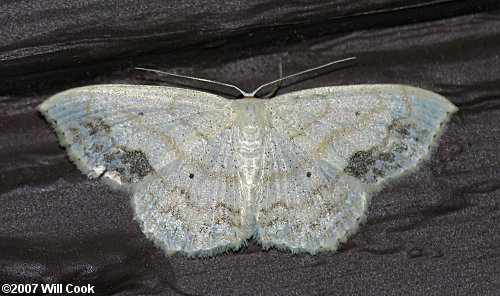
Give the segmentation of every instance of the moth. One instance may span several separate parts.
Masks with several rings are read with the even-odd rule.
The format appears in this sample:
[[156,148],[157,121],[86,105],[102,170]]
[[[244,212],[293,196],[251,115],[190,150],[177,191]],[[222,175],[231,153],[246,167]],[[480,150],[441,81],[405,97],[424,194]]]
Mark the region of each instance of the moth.
[[[82,172],[93,178],[99,178],[112,187],[129,193],[135,216],[145,235],[168,254],[180,253],[192,257],[211,256],[229,250],[237,250],[253,237],[265,250],[272,247],[298,253],[316,254],[320,252],[334,251],[354,233],[365,219],[371,196],[392,180],[417,169],[422,160],[429,158],[447,121],[457,108],[445,98],[433,92],[405,85],[377,84],[321,87],[283,94],[268,100],[254,98],[261,87],[350,58],[314,68],[267,83],[249,94],[232,85],[217,83],[237,89],[245,98],[233,100],[209,93],[185,88],[139,85],[94,85],[71,89],[54,95],[40,105],[39,110],[52,126],[70,158]],[[197,80],[213,82],[205,79],[193,78]]]

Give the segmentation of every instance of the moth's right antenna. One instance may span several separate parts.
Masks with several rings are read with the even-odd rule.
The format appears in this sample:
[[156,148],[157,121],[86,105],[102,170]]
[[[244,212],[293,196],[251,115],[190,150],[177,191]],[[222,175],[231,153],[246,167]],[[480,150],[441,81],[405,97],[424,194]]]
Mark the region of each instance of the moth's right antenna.
[[[282,80],[279,80],[274,89],[263,97],[261,98],[264,99],[268,99],[274,96],[279,89],[280,89],[282,84]],[[279,77],[282,78],[283,76],[282,65],[280,61],[279,66]]]
[[264,84],[260,86],[251,93],[249,94],[253,97],[255,97],[256,93],[264,87],[275,83],[280,82],[286,79],[300,75],[320,69],[335,64],[345,62],[347,61],[356,59],[356,57],[350,57],[344,59],[338,60],[325,64],[312,68],[306,70],[290,75],[280,78]]

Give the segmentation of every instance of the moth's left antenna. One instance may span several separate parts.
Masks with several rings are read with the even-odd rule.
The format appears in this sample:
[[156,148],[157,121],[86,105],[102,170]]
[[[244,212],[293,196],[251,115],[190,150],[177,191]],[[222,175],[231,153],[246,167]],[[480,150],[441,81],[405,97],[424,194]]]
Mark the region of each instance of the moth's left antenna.
[[177,74],[162,71],[158,70],[145,68],[137,67],[134,69],[140,70],[158,73],[171,76],[177,77],[194,80],[199,81],[206,82],[223,86],[229,87],[235,89],[241,93],[244,97],[252,97],[253,95],[245,92],[239,88],[233,85],[212,80],[194,77]]

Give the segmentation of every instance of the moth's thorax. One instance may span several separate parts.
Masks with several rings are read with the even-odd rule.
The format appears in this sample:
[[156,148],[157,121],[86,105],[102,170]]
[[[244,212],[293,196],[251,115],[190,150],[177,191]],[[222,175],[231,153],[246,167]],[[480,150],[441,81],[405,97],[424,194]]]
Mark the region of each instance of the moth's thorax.
[[256,100],[237,100],[232,103],[232,107],[235,115],[233,124],[237,139],[242,146],[242,151],[250,152],[256,150],[261,146],[261,142],[264,130],[263,129],[268,125],[267,123],[268,117],[265,102],[260,100],[254,99]]
[[261,126],[266,125],[268,117],[267,114],[267,105],[265,100],[257,99],[240,99],[233,101],[231,106],[235,114],[235,125],[242,127],[247,127],[251,128],[255,126]]

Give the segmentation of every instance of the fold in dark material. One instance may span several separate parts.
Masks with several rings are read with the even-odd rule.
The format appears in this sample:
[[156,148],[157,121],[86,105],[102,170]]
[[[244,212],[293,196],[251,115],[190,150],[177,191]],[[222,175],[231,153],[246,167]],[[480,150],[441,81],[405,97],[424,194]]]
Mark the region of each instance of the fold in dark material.
[[[493,295],[500,288],[500,219],[499,198],[500,162],[498,149],[500,141],[500,6],[498,1],[385,1],[286,2],[181,2],[148,1],[145,5],[134,1],[1,1],[0,6],[0,283],[57,283],[95,286],[96,295],[174,294],[195,295],[213,294],[318,295],[346,293],[358,295],[389,294]],[[357,56],[356,62],[285,83],[279,93],[321,86],[369,83],[399,83],[423,88],[444,95],[460,109],[452,118],[435,154],[420,170],[387,188],[373,198],[367,222],[336,254],[292,255],[274,250],[264,251],[252,241],[242,250],[203,260],[167,257],[144,237],[133,217],[127,194],[113,191],[98,180],[89,180],[70,162],[47,123],[36,113],[36,106],[51,95],[72,87],[105,83],[152,84],[183,83],[195,88],[234,96],[233,90],[132,70],[136,67],[146,67],[234,84],[246,91],[278,77],[278,64],[282,62],[285,75],[348,56]]]

